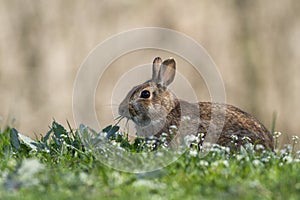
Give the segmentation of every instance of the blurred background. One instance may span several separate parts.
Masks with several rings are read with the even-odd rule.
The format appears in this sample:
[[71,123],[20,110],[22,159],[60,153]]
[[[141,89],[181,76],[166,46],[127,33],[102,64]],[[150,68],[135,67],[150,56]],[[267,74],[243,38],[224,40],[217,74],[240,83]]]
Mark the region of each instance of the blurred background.
[[[277,115],[276,130],[288,135],[300,135],[300,105],[300,3],[296,0],[275,1],[269,0],[262,1],[258,0],[245,1],[235,0],[219,1],[215,0],[197,1],[160,1],[156,0],[150,1],[67,1],[54,0],[50,1],[16,0],[0,0],[0,87],[0,115],[2,119],[2,124],[12,123],[23,133],[30,136],[45,134],[53,119],[65,125],[67,119],[74,126],[72,111],[72,90],[77,71],[89,52],[98,44],[113,35],[129,29],[153,26],[169,28],[183,33],[193,38],[206,49],[218,67],[224,82],[228,103],[235,105],[252,114],[262,121],[271,130],[273,116]],[[152,51],[145,56],[140,52],[138,55],[129,57],[143,56],[143,61],[152,62],[152,55],[157,53]],[[104,96],[111,91],[102,89],[99,93]],[[192,80],[190,81],[202,85],[202,81]],[[207,90],[203,96],[206,100]],[[109,81],[105,82],[110,85]]]

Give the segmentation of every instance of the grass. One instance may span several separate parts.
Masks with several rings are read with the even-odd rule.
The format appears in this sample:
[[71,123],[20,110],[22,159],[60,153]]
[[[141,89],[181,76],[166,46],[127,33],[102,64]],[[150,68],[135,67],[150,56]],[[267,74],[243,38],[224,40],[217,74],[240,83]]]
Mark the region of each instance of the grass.
[[[6,127],[0,131],[0,199],[263,199],[299,199],[300,193],[300,152],[294,149],[299,138],[293,138],[293,143],[280,150],[273,152],[263,150],[259,154],[251,144],[237,152],[231,152],[226,148],[215,145],[208,151],[206,156],[195,152],[195,148],[190,148],[175,161],[166,167],[151,172],[133,173],[119,171],[107,166],[109,159],[117,155],[123,159],[119,164],[126,170],[132,160],[127,160],[118,152],[146,153],[145,159],[137,160],[141,166],[154,162],[166,160],[167,158],[160,155],[158,150],[153,152],[153,143],[138,138],[133,142],[129,142],[127,136],[119,131],[118,127],[111,126],[98,133],[82,125],[77,131],[68,127],[68,131],[54,120],[49,131],[44,137],[32,140],[19,133],[15,128]],[[281,134],[275,133],[276,138]],[[155,159],[147,155],[154,155]]]

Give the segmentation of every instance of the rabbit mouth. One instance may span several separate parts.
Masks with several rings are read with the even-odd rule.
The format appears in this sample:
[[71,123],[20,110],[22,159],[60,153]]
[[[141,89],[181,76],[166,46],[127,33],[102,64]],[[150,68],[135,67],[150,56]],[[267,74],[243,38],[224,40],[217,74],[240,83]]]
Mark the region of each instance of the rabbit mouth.
[[141,127],[148,126],[151,122],[151,120],[148,116],[144,115],[138,115],[131,117],[131,119],[136,125]]
[[138,111],[131,107],[130,107],[126,109],[120,109],[119,112],[120,115],[128,119],[129,120],[133,121],[137,126],[146,126],[150,124],[151,123],[151,119],[146,115],[139,113]]

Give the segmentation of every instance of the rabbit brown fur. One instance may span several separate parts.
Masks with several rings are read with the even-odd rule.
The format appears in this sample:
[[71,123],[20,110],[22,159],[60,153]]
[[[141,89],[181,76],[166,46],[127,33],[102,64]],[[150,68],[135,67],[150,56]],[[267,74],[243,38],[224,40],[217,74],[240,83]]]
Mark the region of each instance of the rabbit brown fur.
[[[167,133],[167,139],[170,143],[172,138],[170,131],[170,126],[177,127],[181,130],[180,134],[182,135],[202,133],[204,141],[211,140],[219,145],[226,146],[237,149],[241,146],[249,142],[255,145],[260,144],[266,148],[272,150],[274,149],[272,136],[262,123],[249,114],[231,105],[209,102],[190,103],[176,98],[176,97],[167,87],[174,80],[176,69],[176,61],[172,58],[163,61],[158,57],[153,60],[153,66],[152,79],[144,83],[133,88],[127,95],[119,107],[119,114],[133,121],[136,127],[137,135],[148,137],[153,135],[158,137],[163,133]],[[183,115],[190,119],[187,126],[183,129],[182,119]]]

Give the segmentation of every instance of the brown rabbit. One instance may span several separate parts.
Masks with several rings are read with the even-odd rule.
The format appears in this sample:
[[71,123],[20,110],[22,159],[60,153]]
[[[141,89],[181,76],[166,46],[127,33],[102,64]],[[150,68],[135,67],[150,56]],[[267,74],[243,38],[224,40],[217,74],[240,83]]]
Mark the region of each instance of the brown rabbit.
[[[152,79],[144,83],[134,87],[127,95],[119,107],[119,114],[124,117],[133,121],[136,127],[137,135],[146,137],[155,136],[159,137],[163,133],[167,134],[168,142],[172,142],[173,135],[171,127],[177,127],[179,131],[175,132],[184,136],[190,134],[202,134],[200,145],[205,141],[213,142],[223,146],[227,146],[236,149],[249,142],[255,145],[260,144],[267,149],[274,150],[273,137],[263,124],[249,114],[231,105],[209,102],[190,103],[176,98],[176,97],[167,87],[174,80],[176,69],[176,61],[172,58],[163,61],[158,57],[153,60],[153,70]],[[188,119],[187,124],[183,125],[183,118]]]

